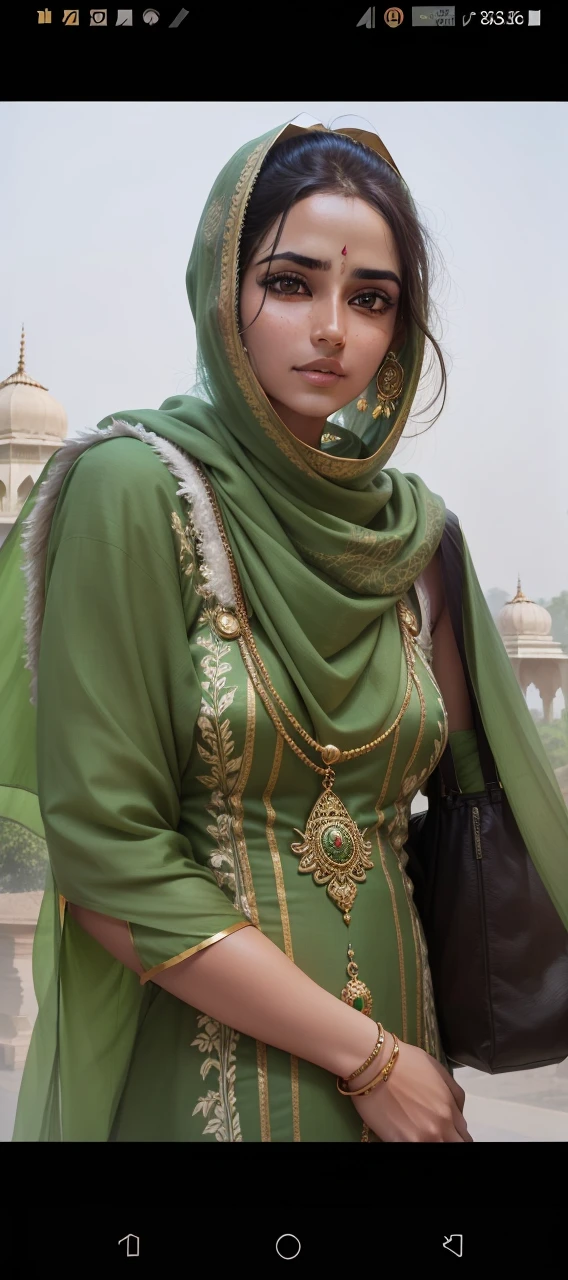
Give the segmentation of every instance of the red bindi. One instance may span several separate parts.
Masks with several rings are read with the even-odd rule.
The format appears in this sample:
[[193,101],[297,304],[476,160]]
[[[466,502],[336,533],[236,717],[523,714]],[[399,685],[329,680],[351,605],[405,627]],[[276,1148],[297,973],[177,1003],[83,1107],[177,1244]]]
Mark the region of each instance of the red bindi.
[[347,248],[345,244],[341,252],[343,256],[346,256],[347,252]]

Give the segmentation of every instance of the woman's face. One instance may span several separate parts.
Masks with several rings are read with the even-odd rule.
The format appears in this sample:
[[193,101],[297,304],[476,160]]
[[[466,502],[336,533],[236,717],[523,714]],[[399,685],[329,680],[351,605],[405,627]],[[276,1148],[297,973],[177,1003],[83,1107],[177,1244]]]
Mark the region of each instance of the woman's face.
[[278,416],[295,435],[317,448],[328,417],[359,395],[368,385],[388,351],[396,344],[397,310],[401,289],[401,265],[392,233],[384,219],[362,199],[338,194],[317,194],[295,204],[288,215],[278,247],[271,264],[265,301],[256,320],[267,282],[268,261],[280,219],[270,229],[243,275],[240,296],[241,335],[254,372]]

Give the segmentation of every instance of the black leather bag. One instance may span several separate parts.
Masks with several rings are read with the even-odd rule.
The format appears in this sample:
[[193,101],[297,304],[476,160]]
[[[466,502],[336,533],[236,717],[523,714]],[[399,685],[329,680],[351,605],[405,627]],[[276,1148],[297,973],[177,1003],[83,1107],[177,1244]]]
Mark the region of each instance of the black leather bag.
[[407,871],[414,883],[416,904],[425,930],[442,1046],[451,1065],[468,1065],[491,1074],[558,1063],[568,1057],[568,934],[530,858],[499,779],[481,719],[466,660],[462,616],[463,545],[459,521],[449,512],[439,552],[448,607],[468,686],[486,791],[473,795],[460,794],[449,745],[429,781],[427,812],[411,816],[406,850],[409,856]]

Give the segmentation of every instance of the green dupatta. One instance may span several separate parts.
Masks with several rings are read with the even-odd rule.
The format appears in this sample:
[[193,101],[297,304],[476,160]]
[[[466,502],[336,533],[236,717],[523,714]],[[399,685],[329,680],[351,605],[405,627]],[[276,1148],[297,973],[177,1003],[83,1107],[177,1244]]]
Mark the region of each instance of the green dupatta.
[[[410,324],[400,357],[405,373],[405,387],[395,415],[386,422],[347,406],[333,423],[335,442],[316,451],[295,438],[276,415],[250,368],[237,329],[237,283],[240,234],[249,198],[266,154],[279,139],[302,130],[290,124],[244,146],[226,165],[213,187],[199,225],[187,273],[188,293],[198,332],[199,395],[171,397],[158,410],[120,412],[115,417],[163,436],[200,463],[214,487],[249,605],[282,658],[303,699],[317,739],[346,748],[368,741],[396,710],[404,663],[394,605],[432,559],[444,530],[445,510],[443,500],[430,492],[419,477],[384,469],[401,435],[414,400],[422,368],[423,336]],[[466,547],[465,560],[464,621],[468,662],[485,729],[505,790],[532,859],[563,921],[568,926],[568,812],[487,606]],[[0,554],[1,629],[0,662],[1,735],[0,814],[41,834],[35,763],[35,711],[29,700],[29,674],[24,664],[22,532],[38,494],[37,484]],[[34,950],[34,972],[40,1009],[26,1067],[15,1139],[57,1140],[60,1135],[58,1087],[58,961],[61,923],[57,888],[49,874]],[[139,997],[136,980],[125,991],[125,1023],[135,1020]],[[127,1066],[128,1037],[118,1042],[116,1079]],[[377,137],[358,134],[356,140],[370,145],[395,167]],[[366,396],[373,404],[373,385]]]

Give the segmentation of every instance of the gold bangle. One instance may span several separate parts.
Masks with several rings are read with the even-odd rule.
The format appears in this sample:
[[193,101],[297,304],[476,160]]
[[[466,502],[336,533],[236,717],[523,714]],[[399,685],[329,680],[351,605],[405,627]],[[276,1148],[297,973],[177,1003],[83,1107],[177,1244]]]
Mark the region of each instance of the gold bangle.
[[399,1042],[394,1034],[392,1032],[394,1044],[392,1053],[389,1061],[382,1070],[383,1081],[386,1082],[396,1063],[399,1053]]
[[361,1066],[356,1069],[352,1074],[345,1079],[344,1083],[348,1083],[364,1072],[379,1053],[384,1043],[385,1033],[381,1023],[379,1021],[377,1024],[379,1035],[373,1051]]
[[[386,1082],[396,1062],[399,1052],[399,1044],[393,1032],[393,1049],[389,1061],[378,1073],[369,1084],[357,1090],[342,1089],[340,1086],[339,1076],[337,1079],[337,1090],[344,1096],[353,1097],[360,1096],[364,1096],[373,1090],[380,1081]],[[348,1082],[341,1081],[342,1085]]]
[[[383,1074],[382,1069],[369,1085],[368,1085],[356,1090],[344,1089],[340,1087],[339,1077],[337,1080],[337,1088],[340,1093],[343,1096],[351,1097],[362,1096],[369,1092],[381,1081]],[[346,1083],[344,1080],[340,1083],[342,1084]]]

